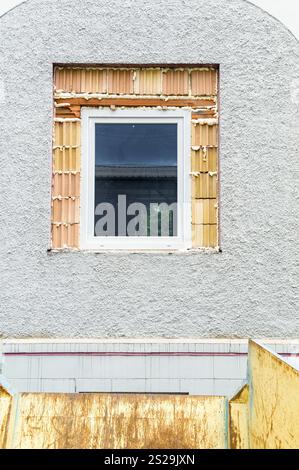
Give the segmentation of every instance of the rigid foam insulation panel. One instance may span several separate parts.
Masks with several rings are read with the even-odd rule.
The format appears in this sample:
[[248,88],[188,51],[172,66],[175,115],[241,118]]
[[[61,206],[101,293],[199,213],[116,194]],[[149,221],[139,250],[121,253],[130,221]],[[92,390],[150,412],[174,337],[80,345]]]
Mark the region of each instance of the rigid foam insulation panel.
[[165,95],[178,95],[180,96],[189,94],[189,74],[187,70],[168,70],[163,73],[163,88],[162,93]]
[[61,91],[73,93],[99,93],[99,94],[107,92],[107,70],[98,69],[78,68],[56,68],[55,75],[55,87],[56,91]]
[[125,95],[134,93],[134,74],[133,70],[127,70],[113,69],[108,71],[108,93],[113,95],[116,94],[123,94]]
[[203,69],[201,70],[191,71],[191,95],[196,96],[204,96],[206,95],[211,96],[217,94],[217,74],[215,69]]
[[192,233],[193,247],[214,248],[218,246],[218,234],[217,225],[209,225],[197,224],[199,225],[192,224]]
[[212,172],[216,172],[218,164],[217,163],[218,153],[217,148],[211,148],[203,147],[196,150],[192,150],[191,164],[191,168],[192,172],[199,172],[203,173]]
[[135,73],[134,88],[134,93],[140,95],[162,95],[162,74],[160,69],[144,69]]

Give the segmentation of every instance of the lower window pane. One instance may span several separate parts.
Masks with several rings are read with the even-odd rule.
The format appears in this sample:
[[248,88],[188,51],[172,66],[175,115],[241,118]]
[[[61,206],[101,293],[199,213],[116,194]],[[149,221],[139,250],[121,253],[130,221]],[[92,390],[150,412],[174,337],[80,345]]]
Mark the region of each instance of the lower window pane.
[[95,236],[177,236],[177,124],[140,124],[136,123],[122,124],[105,124],[96,123],[95,128],[95,215],[94,222]]

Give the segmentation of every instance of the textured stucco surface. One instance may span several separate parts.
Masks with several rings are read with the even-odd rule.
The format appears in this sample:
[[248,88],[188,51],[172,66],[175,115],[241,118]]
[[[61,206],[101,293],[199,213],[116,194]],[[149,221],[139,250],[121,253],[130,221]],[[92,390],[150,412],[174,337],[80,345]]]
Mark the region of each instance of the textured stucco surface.
[[[298,195],[297,191],[299,90],[298,73],[299,45],[295,38],[277,21],[249,3],[239,0],[168,0],[158,1],[30,0],[0,19],[0,162],[0,228],[1,234],[0,335],[20,337],[185,336],[294,337],[299,335],[296,290],[296,281],[298,222]],[[222,253],[144,254],[48,253],[50,226],[52,67],[53,62],[107,63],[219,63],[221,67],[221,225]]]

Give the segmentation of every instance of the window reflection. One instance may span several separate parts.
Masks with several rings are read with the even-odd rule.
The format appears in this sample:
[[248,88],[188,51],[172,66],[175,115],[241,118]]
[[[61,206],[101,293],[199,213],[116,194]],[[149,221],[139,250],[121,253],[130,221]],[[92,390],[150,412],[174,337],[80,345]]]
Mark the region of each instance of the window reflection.
[[140,124],[136,123],[124,124],[105,124],[96,123],[95,128],[95,236],[177,236],[177,215],[176,211],[177,197],[177,124]]

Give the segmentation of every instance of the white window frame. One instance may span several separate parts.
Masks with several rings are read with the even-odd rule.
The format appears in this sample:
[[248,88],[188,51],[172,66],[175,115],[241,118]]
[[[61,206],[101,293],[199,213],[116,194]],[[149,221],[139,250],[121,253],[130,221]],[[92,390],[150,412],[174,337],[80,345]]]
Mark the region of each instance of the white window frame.
[[[106,250],[127,250],[131,251],[146,250],[185,250],[191,248],[191,180],[190,176],[191,146],[191,111],[179,109],[164,110],[140,108],[111,110],[110,108],[104,109],[85,107],[82,111],[82,154],[81,177],[81,212],[80,249],[101,251]],[[94,236],[94,214],[95,168],[95,123],[171,123],[176,123],[178,127],[178,214],[177,218],[178,224],[178,234],[174,237],[126,237],[116,236],[98,237]]]

